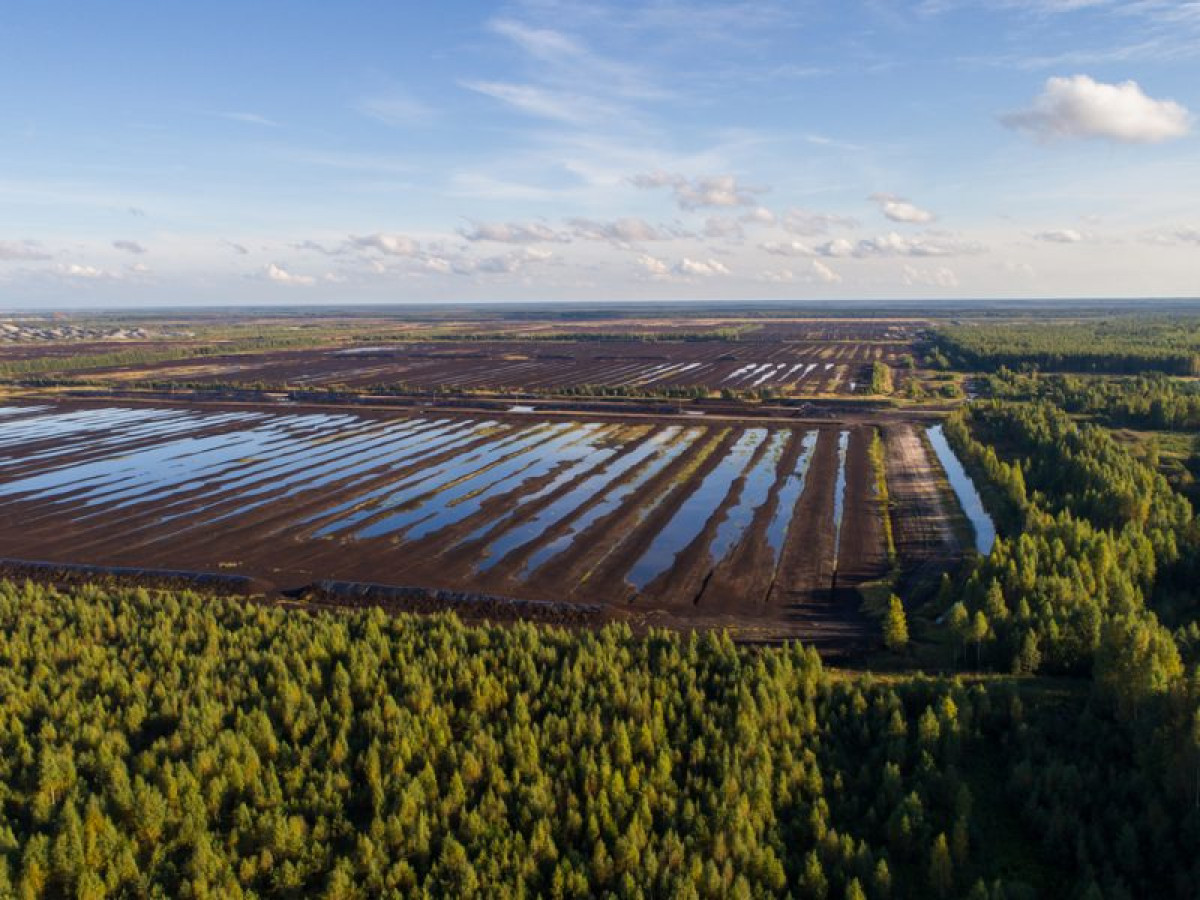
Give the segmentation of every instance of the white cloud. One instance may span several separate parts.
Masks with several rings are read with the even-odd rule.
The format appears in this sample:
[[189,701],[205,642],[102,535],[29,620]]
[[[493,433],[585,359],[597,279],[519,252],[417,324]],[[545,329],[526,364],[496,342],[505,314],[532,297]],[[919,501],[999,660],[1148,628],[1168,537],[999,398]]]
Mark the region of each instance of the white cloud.
[[135,241],[129,240],[114,240],[111,245],[116,249],[126,252],[139,255],[147,252],[146,248],[142,245]]
[[730,269],[720,261],[711,258],[705,259],[693,259],[685,256],[673,265],[660,258],[644,254],[637,257],[637,263],[645,273],[655,280],[681,279],[686,280],[732,275]]
[[771,283],[791,283],[795,281],[795,273],[789,269],[780,269],[778,270],[764,270],[758,275],[756,280]]
[[853,243],[840,237],[814,248],[818,256],[837,258],[851,256],[858,258],[899,257],[933,257],[976,254],[984,252],[985,248],[977,243],[934,234],[911,237],[902,236],[894,231],[880,237],[863,239]]
[[271,262],[266,265],[263,273],[267,280],[275,283],[294,286],[309,286],[315,283],[315,279],[309,276],[294,274],[279,264]]
[[847,257],[855,255],[855,246],[850,240],[843,238],[837,238],[823,244],[816,248],[815,252],[823,256],[837,258]]
[[665,261],[649,255],[643,254],[638,257],[637,261],[643,270],[651,276],[657,278],[664,278],[670,274],[670,267]]
[[799,208],[790,208],[784,213],[781,223],[783,228],[791,233],[806,236],[824,235],[834,228],[851,228],[857,226],[858,222],[853,218],[839,215],[812,211]]
[[827,284],[834,284],[839,283],[843,280],[841,275],[819,260],[812,260],[811,265],[813,271],[819,280]]
[[420,253],[420,248],[418,242],[404,235],[383,233],[377,233],[361,236],[350,235],[349,244],[354,247],[366,250],[372,249],[388,255],[414,257]]
[[96,280],[107,279],[116,277],[112,272],[89,265],[83,264],[70,263],[58,266],[58,271],[64,276],[71,278],[89,280]]
[[1037,233],[1032,236],[1036,239],[1043,242],[1069,244],[1080,243],[1089,240],[1092,235],[1075,229],[1067,228],[1049,230]]
[[955,272],[948,267],[920,268],[906,264],[902,271],[902,277],[905,284],[911,286],[923,286],[945,288],[953,288],[959,286],[959,281]]
[[903,198],[892,194],[884,193],[874,193],[868,198],[877,204],[885,217],[892,221],[910,224],[925,224],[933,221],[935,217],[932,213],[915,205]]
[[730,270],[718,260],[711,259],[703,260],[695,260],[685,257],[673,267],[673,272],[684,277],[708,277],[731,274]]
[[709,207],[756,206],[755,195],[765,190],[740,184],[734,175],[719,175],[705,176],[689,179],[679,174],[661,171],[634,175],[629,181],[636,187],[646,189],[671,188],[677,203],[681,208],[689,211]]
[[35,241],[25,241],[0,241],[0,261],[33,261],[50,260],[52,256],[41,249]]
[[771,210],[765,207],[759,206],[745,213],[740,218],[742,222],[749,223],[767,225],[773,225],[776,221],[776,216]]
[[760,245],[763,250],[774,255],[800,257],[810,257],[815,255],[815,251],[806,244],[795,240],[783,242],[767,242]]
[[568,223],[576,237],[587,240],[607,241],[619,245],[641,242],[669,240],[681,236],[677,231],[654,226],[642,219],[634,217],[625,217],[611,221],[600,221],[583,218],[572,218]]
[[1137,83],[1131,80],[1115,84],[1099,83],[1085,74],[1071,77],[1053,77],[1048,79],[1042,92],[1029,108],[1002,116],[1000,121],[1008,127],[1028,134],[1042,141],[1073,138],[1099,138],[1128,143],[1155,143],[1183,136],[1190,128],[1191,116],[1186,108],[1173,100],[1156,100],[1146,95]]
[[546,242],[564,242],[570,239],[548,226],[538,222],[526,223],[511,222],[507,223],[472,223],[473,228],[461,232],[463,237],[472,242],[483,241],[518,244]]

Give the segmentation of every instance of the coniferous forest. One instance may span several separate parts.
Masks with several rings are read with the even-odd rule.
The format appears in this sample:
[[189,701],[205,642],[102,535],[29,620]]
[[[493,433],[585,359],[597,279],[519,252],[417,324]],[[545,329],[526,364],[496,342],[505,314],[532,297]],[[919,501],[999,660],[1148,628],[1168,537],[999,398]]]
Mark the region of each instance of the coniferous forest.
[[465,627],[452,618],[389,617],[380,612],[313,614],[197,596],[85,588],[68,593],[7,582],[0,587],[0,895],[24,897],[448,896],[677,897],[1192,897],[1200,886],[1200,722],[1195,717],[1200,681],[1179,678],[1126,709],[1119,694],[1067,680],[1016,680],[999,676],[852,678],[826,670],[811,649],[738,647],[720,635],[633,634],[621,627],[578,633],[532,627]]

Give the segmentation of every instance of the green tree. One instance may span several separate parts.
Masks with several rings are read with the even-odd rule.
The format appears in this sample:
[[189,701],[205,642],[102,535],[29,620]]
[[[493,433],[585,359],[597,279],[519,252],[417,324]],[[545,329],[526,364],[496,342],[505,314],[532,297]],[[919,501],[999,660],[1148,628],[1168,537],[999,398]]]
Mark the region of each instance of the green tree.
[[930,883],[935,893],[940,897],[947,897],[953,889],[953,864],[945,833],[939,833],[931,849],[929,865],[929,875]]
[[906,616],[902,601],[894,593],[889,599],[883,627],[885,644],[888,649],[897,652],[901,651],[908,646],[909,636]]

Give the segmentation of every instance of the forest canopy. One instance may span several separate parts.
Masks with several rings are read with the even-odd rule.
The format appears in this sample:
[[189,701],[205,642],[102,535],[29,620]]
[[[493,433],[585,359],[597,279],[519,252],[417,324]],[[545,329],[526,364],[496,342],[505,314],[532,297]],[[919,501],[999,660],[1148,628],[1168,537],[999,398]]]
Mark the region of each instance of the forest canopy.
[[381,612],[308,613],[191,595],[81,588],[71,592],[0,582],[0,897],[436,896],[803,897],[1192,897],[1200,887],[1199,745],[1161,739],[1190,728],[1200,684],[1182,679],[1146,700],[1132,720],[1102,694],[1062,684],[1004,679],[850,678],[826,670],[811,649],[737,647],[719,633],[633,635],[624,626],[578,633],[535,627],[466,627],[449,617],[390,617]]

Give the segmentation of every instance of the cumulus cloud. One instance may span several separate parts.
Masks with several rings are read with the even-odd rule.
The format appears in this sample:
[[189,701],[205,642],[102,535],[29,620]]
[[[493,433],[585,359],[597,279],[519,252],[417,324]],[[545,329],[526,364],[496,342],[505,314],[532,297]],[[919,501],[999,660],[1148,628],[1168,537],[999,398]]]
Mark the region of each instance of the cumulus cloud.
[[730,270],[719,261],[714,259],[696,260],[685,257],[673,267],[673,273],[685,277],[708,277],[731,274]]
[[1132,80],[1114,84],[1098,82],[1084,74],[1071,77],[1053,77],[1048,79],[1041,94],[1037,96],[1029,108],[1004,115],[1000,120],[1007,127],[1028,134],[1041,141],[1076,138],[1096,138],[1128,143],[1155,143],[1183,136],[1189,131],[1192,117],[1185,107],[1173,100],[1157,100],[1146,95],[1138,84]]
[[664,278],[670,274],[670,266],[663,260],[646,254],[642,254],[637,259],[638,265],[649,275],[656,278]]
[[472,242],[485,241],[504,243],[520,244],[546,242],[564,242],[570,239],[544,224],[535,222],[531,223],[508,222],[510,223],[472,223],[472,229],[460,231],[464,238]]
[[824,235],[834,228],[850,228],[858,226],[858,222],[854,218],[833,214],[816,212],[799,208],[790,208],[784,214],[781,221],[782,227],[790,233],[806,236]]
[[135,241],[129,240],[114,240],[111,245],[116,249],[126,252],[138,255],[143,254],[147,252],[146,248],[142,245]]
[[925,224],[933,221],[935,217],[932,213],[913,204],[904,198],[888,193],[874,193],[868,198],[877,204],[885,217],[892,221],[909,224]]
[[718,260],[710,258],[706,259],[693,259],[685,256],[673,265],[662,259],[644,254],[637,257],[637,262],[646,274],[657,280],[677,278],[686,280],[731,275],[730,269]]
[[1075,229],[1067,228],[1049,230],[1037,233],[1032,236],[1036,239],[1043,242],[1067,244],[1081,243],[1089,239],[1092,235]]
[[782,242],[767,242],[760,245],[762,249],[771,254],[781,256],[810,257],[815,255],[814,249],[802,242],[793,240]]
[[418,242],[404,235],[383,233],[377,233],[369,235],[359,236],[351,235],[348,242],[352,247],[365,250],[375,250],[386,255],[411,257],[416,256],[421,252]]
[[[849,240],[844,238],[836,238],[823,244],[816,248],[815,252],[822,256],[837,258],[841,258],[859,255],[870,255],[865,253],[861,254],[856,253],[856,245]],[[865,247],[869,242],[859,242]]]
[[51,259],[51,255],[47,253],[34,241],[28,240],[24,241],[0,241],[0,261],[39,261]]
[[984,247],[977,243],[935,234],[907,237],[894,232],[879,237],[863,239],[853,243],[845,239],[836,239],[814,248],[818,256],[839,258],[843,257],[868,258],[891,257],[932,257],[979,254],[985,251]]
[[640,242],[669,240],[681,236],[677,230],[654,226],[640,218],[632,217],[626,217],[611,221],[600,221],[583,218],[573,218],[567,223],[576,237],[586,240],[606,241],[621,245]]
[[272,262],[266,265],[263,272],[266,279],[275,283],[293,286],[309,286],[315,283],[315,278],[306,275],[294,274],[281,265]]
[[756,206],[755,194],[761,193],[765,190],[740,184],[734,175],[719,175],[705,176],[689,179],[680,174],[659,171],[632,176],[629,182],[640,189],[658,189],[666,187],[671,189],[680,208],[690,211],[710,207]]
[[60,274],[69,278],[88,280],[96,280],[114,278],[114,274],[106,270],[85,264],[69,263],[58,266],[58,270]]

